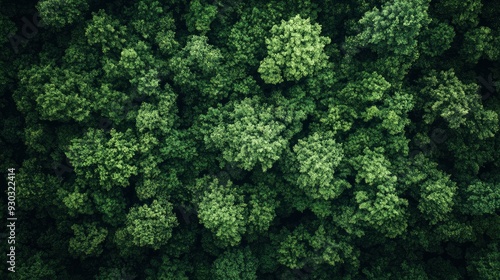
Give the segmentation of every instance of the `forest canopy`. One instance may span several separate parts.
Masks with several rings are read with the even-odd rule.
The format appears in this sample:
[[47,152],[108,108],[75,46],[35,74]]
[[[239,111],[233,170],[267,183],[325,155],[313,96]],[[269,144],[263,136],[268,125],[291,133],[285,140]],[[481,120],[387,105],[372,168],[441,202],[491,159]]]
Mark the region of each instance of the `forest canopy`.
[[[3,256],[15,249],[15,272],[8,271],[5,259],[0,279],[218,279],[223,280],[288,279],[500,279],[500,95],[500,2],[489,0],[292,0],[288,1],[194,0],[141,0],[127,1],[57,0],[1,1],[0,28],[3,46],[0,52],[0,145],[1,185],[15,181],[15,245],[2,240]],[[8,189],[4,187],[0,205],[4,222],[9,215]]]

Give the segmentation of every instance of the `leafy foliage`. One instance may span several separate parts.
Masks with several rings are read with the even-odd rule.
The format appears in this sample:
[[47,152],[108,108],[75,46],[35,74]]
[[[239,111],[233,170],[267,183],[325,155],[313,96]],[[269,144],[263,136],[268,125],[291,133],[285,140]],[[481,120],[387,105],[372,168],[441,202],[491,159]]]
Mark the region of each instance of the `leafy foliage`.
[[266,83],[275,84],[285,81],[295,81],[312,74],[326,66],[325,63],[328,58],[323,51],[324,46],[329,44],[331,40],[326,37],[320,36],[321,30],[321,26],[317,24],[311,24],[309,19],[303,19],[298,15],[287,21],[283,21],[279,26],[275,25],[271,30],[271,38],[266,40],[268,55],[262,62],[258,70],[262,78]]
[[15,244],[16,272],[0,271],[0,279],[448,279],[500,279],[500,154],[498,86],[499,82],[500,5],[496,1],[459,0],[315,1],[144,0],[130,1],[42,0],[38,1],[2,1],[0,24],[4,46],[0,53],[0,164],[7,175],[1,179],[6,188],[0,206],[7,209],[12,199],[12,185],[15,180],[16,244],[3,243],[3,252],[10,252]]

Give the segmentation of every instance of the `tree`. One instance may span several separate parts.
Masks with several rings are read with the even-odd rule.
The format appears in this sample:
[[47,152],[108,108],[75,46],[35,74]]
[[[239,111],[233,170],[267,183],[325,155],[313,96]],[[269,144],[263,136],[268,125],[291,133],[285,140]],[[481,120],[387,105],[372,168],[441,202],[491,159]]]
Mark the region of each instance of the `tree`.
[[353,166],[357,170],[356,183],[374,187],[369,189],[365,187],[361,190],[355,192],[355,199],[359,206],[359,218],[386,236],[392,238],[401,234],[407,229],[406,210],[408,206],[408,201],[398,196],[396,192],[396,177],[392,175],[388,167],[389,163],[380,152],[383,149],[376,149],[374,152],[365,147],[364,154],[353,159]]
[[154,200],[150,205],[146,204],[139,206],[132,207],[126,217],[126,226],[121,230],[117,231],[116,236],[120,242],[131,242],[133,245],[141,247],[149,247],[158,250],[161,246],[165,245],[172,236],[172,229],[179,224],[172,212],[173,207],[171,203],[167,202],[159,202],[158,200]]
[[481,181],[471,182],[471,183],[467,188],[467,198],[468,206],[466,211],[474,215],[495,214],[500,208],[500,193],[497,185],[492,183],[484,182]]
[[221,150],[223,159],[228,162],[233,162],[237,164],[242,168],[246,170],[252,170],[258,163],[264,171],[272,167],[273,163],[278,160],[287,143],[287,139],[283,135],[286,127],[285,122],[275,115],[276,110],[273,106],[260,103],[258,98],[247,98],[240,102],[228,104],[225,108],[211,108],[206,116],[202,116],[202,120],[214,123],[208,131],[204,135],[204,140],[207,145]]
[[213,232],[222,245],[229,246],[235,246],[240,243],[242,234],[246,232],[245,225],[244,212],[246,205],[244,202],[243,197],[229,180],[226,185],[221,185],[217,178],[212,181],[204,182],[201,181],[197,184],[208,184],[207,189],[203,194],[202,198],[198,206],[198,216],[201,222],[205,227]]
[[89,44],[101,46],[103,54],[111,50],[116,51],[122,49],[125,41],[125,35],[127,28],[120,24],[119,20],[115,19],[107,14],[104,10],[100,10],[96,13],[93,13],[93,17],[86,27],[85,31],[85,35],[87,38]]
[[103,249],[101,244],[105,239],[108,233],[107,228],[98,227],[96,223],[85,223],[83,224],[74,224],[71,228],[74,232],[74,237],[71,238],[69,244],[71,252],[76,256],[78,256],[83,259],[93,256],[97,256],[102,253]]
[[355,29],[357,34],[351,36],[347,36],[343,48],[346,52],[346,56],[344,60],[345,67],[352,69],[352,64],[359,63],[351,58],[363,50],[371,50],[363,52],[358,55],[362,60],[361,65],[353,69],[359,68],[379,72],[387,79],[391,81],[401,81],[408,72],[412,64],[419,57],[418,48],[418,38],[422,30],[429,24],[431,20],[427,12],[429,5],[429,0],[417,0],[411,1],[395,0],[384,3],[381,8],[375,7],[370,11],[367,11],[359,21]]
[[188,102],[192,104],[197,97],[192,95],[200,93],[211,98],[225,97],[225,92],[222,91],[220,83],[218,81],[221,77],[218,69],[220,69],[222,57],[220,50],[208,43],[208,38],[205,36],[192,35],[188,40],[185,47],[172,58],[169,64],[172,72],[174,73],[173,80],[177,85],[181,86],[187,90],[193,91]]
[[73,0],[69,1],[55,0],[42,0],[37,3],[37,7],[40,12],[40,15],[43,20],[44,25],[57,29],[61,29],[66,26],[72,24],[77,21],[82,19],[84,14],[89,10],[89,4],[87,0]]
[[452,0],[445,0],[436,3],[434,11],[438,15],[443,18],[447,19],[461,31],[467,28],[474,27],[479,23],[479,15],[483,6],[481,1],[474,0],[470,0],[462,3]]
[[94,130],[90,129],[82,138],[73,140],[68,152],[68,156],[74,167],[77,175],[96,180],[103,189],[109,190],[114,186],[119,186],[126,187],[128,184],[128,179],[137,172],[137,168],[131,160],[133,159],[138,147],[135,140],[132,135],[131,129],[123,133],[112,130],[110,139],[105,139],[107,138],[101,130]]
[[227,251],[217,258],[213,264],[213,267],[215,279],[233,279],[252,280],[257,279],[256,271],[257,269],[257,260],[252,254],[251,250],[248,247],[243,249],[232,249],[231,251]]
[[321,28],[320,24],[311,24],[309,19],[303,19],[298,15],[287,21],[282,20],[281,25],[275,25],[271,30],[271,38],[266,39],[266,43],[268,51],[268,55],[262,60],[258,71],[261,75],[262,79],[267,83],[276,84],[286,81],[297,81],[304,77],[311,75],[326,66],[327,57],[323,50],[324,47],[332,41],[329,38],[320,36]]
[[206,3],[202,3],[200,0],[196,0],[189,3],[189,12],[186,16],[186,20],[189,32],[194,33],[195,31],[199,32],[204,35],[206,32],[210,31],[210,24],[215,18],[217,14],[217,7],[213,5],[207,5]]
[[479,106],[477,95],[474,94],[477,92],[477,85],[473,84],[463,84],[455,75],[453,69],[439,73],[433,72],[422,80],[427,85],[422,88],[421,93],[429,97],[424,106],[425,112],[424,121],[429,124],[433,122],[439,116],[446,120],[450,128],[457,128],[464,124],[466,119],[473,106]]
[[362,19],[359,20],[360,29],[360,33],[352,37],[347,37],[345,48],[349,54],[354,54],[359,47],[370,47],[377,53],[382,54],[390,52],[397,56],[413,56],[417,46],[417,37],[420,33],[420,30],[428,24],[430,20],[427,14],[428,4],[428,0],[420,0],[408,1],[394,0],[384,4],[380,9],[376,7],[370,11],[365,13]]
[[351,187],[346,181],[336,178],[335,169],[343,158],[342,146],[336,143],[331,134],[326,133],[323,135],[315,133],[304,140],[300,139],[293,149],[296,155],[296,161],[299,163],[297,183],[308,195],[315,199],[321,198],[324,199],[333,199],[340,195],[344,189]]
[[475,252],[470,252],[469,256],[470,260],[470,264],[467,268],[475,277],[483,279],[494,279],[500,276],[500,255],[498,252],[498,244],[497,242],[487,245],[487,247]]
[[492,34],[492,30],[488,27],[484,26],[479,27],[470,30],[465,33],[464,44],[463,48],[461,48],[463,56],[468,62],[476,64],[481,58],[485,58],[491,60],[496,60],[500,55],[499,51],[496,48],[492,47],[499,42],[497,37]]

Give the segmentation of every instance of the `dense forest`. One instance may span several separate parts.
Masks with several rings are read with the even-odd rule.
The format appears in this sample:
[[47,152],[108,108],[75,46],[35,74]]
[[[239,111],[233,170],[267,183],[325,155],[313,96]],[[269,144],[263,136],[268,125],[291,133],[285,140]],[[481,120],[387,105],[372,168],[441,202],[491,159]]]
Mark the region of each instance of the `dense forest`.
[[1,0],[0,27],[3,46],[0,50],[0,138],[2,245],[1,279],[148,279],[282,280],[384,279],[500,279],[500,134],[499,130],[500,42],[500,0],[291,0],[287,1],[223,0],[108,0]]

